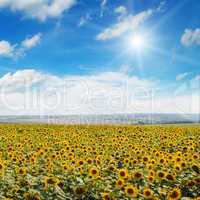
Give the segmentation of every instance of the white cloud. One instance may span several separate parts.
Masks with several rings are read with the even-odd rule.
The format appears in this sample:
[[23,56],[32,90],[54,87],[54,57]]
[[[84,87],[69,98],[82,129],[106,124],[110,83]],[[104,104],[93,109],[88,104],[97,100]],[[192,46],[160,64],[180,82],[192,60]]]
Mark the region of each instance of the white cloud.
[[73,84],[76,84],[76,82],[85,82],[85,84],[91,87],[95,87],[97,85],[104,85],[108,84],[113,86],[117,85],[120,86],[124,83],[127,83],[133,85],[131,86],[144,87],[149,87],[152,85],[151,81],[143,80],[135,76],[129,76],[128,74],[121,71],[117,72],[107,72],[91,75],[75,76],[71,75],[67,75],[62,77],[56,76],[31,69],[24,69],[26,70],[21,70],[17,71],[14,73],[8,73],[4,75],[4,76],[0,78],[0,87],[3,86],[9,86],[9,88],[14,88],[14,89],[19,86],[24,88],[26,85],[31,86],[35,84],[41,83],[41,85],[49,86],[64,86],[70,83],[69,86],[73,82]]
[[106,6],[107,2],[107,0],[102,0],[101,3],[101,7],[102,7]]
[[126,7],[122,6],[118,6],[120,7],[115,8],[114,12],[120,15],[120,18],[126,15],[127,15],[127,11]]
[[23,41],[22,41],[20,45],[16,44],[12,45],[9,41],[5,41],[5,40],[0,41],[0,57],[7,57],[11,58],[16,59],[24,55],[25,55],[26,51],[36,46],[40,43],[42,34],[40,33],[39,33],[29,38],[28,38]]
[[195,81],[196,80],[200,81],[200,75],[198,75],[195,77]]
[[108,2],[107,0],[101,0],[101,5],[100,3],[101,9],[100,17],[103,17],[106,6]]
[[121,65],[119,70],[121,73],[128,74],[132,72],[133,71],[133,67],[129,65]]
[[159,5],[156,10],[158,11],[156,12],[163,12],[164,10],[165,4],[166,6],[166,1],[161,1]]
[[179,81],[180,81],[186,78],[190,73],[189,72],[185,72],[185,73],[178,74],[176,77],[176,80]]
[[3,76],[0,80],[0,87],[2,87],[7,91],[14,91],[18,89],[21,89],[26,87],[33,86],[36,84],[43,83],[47,80],[50,81],[54,80],[54,76],[48,75],[49,74],[44,74],[40,72],[33,69],[24,69],[26,70],[21,70],[14,73],[8,73]]
[[35,35],[30,38],[28,38],[23,41],[22,42],[22,46],[25,48],[29,49],[34,47],[40,43],[42,34],[40,33],[39,33]]
[[181,41],[182,45],[186,46],[186,47],[194,45],[200,45],[200,28],[198,28],[194,30],[190,29],[185,29],[185,30],[181,38]]
[[0,0],[0,8],[9,8],[13,11],[22,11],[25,15],[26,17],[30,18],[34,18],[44,21],[48,18],[56,18],[62,15],[62,13],[70,9],[76,2],[76,0]]
[[155,81],[143,79],[134,75],[131,76],[123,72],[107,72],[90,75],[73,75],[57,76],[32,69],[28,69],[24,70],[20,70],[14,73],[9,73],[0,78],[0,104],[1,114],[73,114],[100,114],[123,113],[145,113],[149,112],[180,113],[194,113],[199,111],[199,99],[198,92],[179,94],[173,93],[167,94],[167,96],[155,93],[160,86],[160,81]]
[[91,18],[91,17],[89,13],[86,14],[86,15],[80,18],[80,22],[79,20],[78,26],[81,27],[88,23],[89,20],[90,22]]
[[17,109],[21,113],[27,112],[31,113],[35,112],[38,114],[48,114],[54,111],[56,114],[81,114],[79,113],[87,114],[121,112],[130,109],[129,106],[133,105],[134,97],[134,93],[137,93],[137,98],[142,92],[142,98],[149,98],[148,92],[154,84],[154,81],[144,80],[136,76],[130,76],[121,72],[106,72],[98,74],[77,76],[69,75],[63,76],[56,76],[31,69],[27,69],[25,70],[20,70],[14,73],[9,73],[0,78],[0,106],[4,110],[15,113]]
[[130,15],[126,17],[125,17],[121,20],[115,24],[110,27],[107,28],[97,35],[97,40],[107,40],[111,39],[116,38],[129,31],[133,31],[137,29],[139,26],[140,25],[153,14],[154,11],[150,9],[151,10],[144,11],[139,13],[139,14],[132,16],[134,15]]
[[194,94],[171,96],[159,97],[154,99],[154,104],[156,113],[177,113],[182,114],[199,113],[200,111],[200,106],[199,101],[200,97],[198,93],[194,93]]
[[14,48],[15,50],[15,45],[11,45],[8,41],[3,40],[1,41],[0,42],[0,56],[7,57],[12,57],[13,56]]

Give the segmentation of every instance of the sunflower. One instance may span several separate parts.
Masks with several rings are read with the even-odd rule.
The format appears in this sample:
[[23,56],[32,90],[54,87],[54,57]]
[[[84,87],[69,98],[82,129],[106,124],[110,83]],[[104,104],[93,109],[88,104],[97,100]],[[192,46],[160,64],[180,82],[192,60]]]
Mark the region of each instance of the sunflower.
[[199,156],[196,152],[195,154],[192,155],[194,156],[192,156],[194,160],[196,160],[200,157]]
[[21,188],[17,185],[13,185],[13,188],[9,191],[13,194],[17,193],[20,189]]
[[129,158],[125,158],[124,161],[125,164],[129,164],[130,161]]
[[24,195],[25,200],[41,200],[41,198],[39,194],[38,193],[34,194],[33,194],[26,192]]
[[80,196],[84,194],[86,190],[85,189],[83,186],[77,186],[74,191],[75,195],[76,195]]
[[152,170],[154,167],[155,166],[151,164],[147,164],[147,168],[148,170]]
[[17,171],[17,173],[23,176],[26,175],[27,171],[28,170],[24,167],[20,167]]
[[3,175],[4,174],[4,170],[5,168],[4,163],[0,161],[0,175]]
[[33,164],[37,163],[36,162],[36,158],[33,156],[30,157],[30,162]]
[[200,185],[200,177],[198,177],[194,179],[196,185]]
[[92,177],[98,177],[99,175],[99,170],[95,167],[93,167],[89,169],[89,175]]
[[170,181],[174,181],[175,179],[174,175],[170,173],[166,174],[165,178]]
[[135,172],[133,176],[134,178],[139,180],[142,179],[143,176],[141,172],[137,171],[138,172]]
[[57,154],[53,153],[51,156],[52,161],[53,160],[56,160],[57,158]]
[[153,165],[157,162],[153,159],[151,159],[150,163]]
[[148,181],[152,183],[154,182],[154,176],[149,175],[148,177]]
[[111,172],[114,172],[115,170],[115,166],[112,164],[108,166],[108,170]]
[[180,156],[176,156],[178,157],[175,157],[174,162],[177,164],[179,164],[182,160]]
[[143,157],[143,162],[146,163],[149,161],[149,158],[146,156]]
[[149,175],[155,177],[156,173],[154,170],[150,170],[149,173]]
[[126,179],[128,176],[128,171],[125,169],[120,169],[118,173],[120,175],[118,176],[124,179]]
[[45,177],[44,181],[45,187],[46,190],[48,186],[54,186],[58,185],[59,181],[56,177]]
[[153,191],[149,188],[145,188],[143,191],[143,193],[144,197],[149,199],[150,198],[152,197],[153,193]]
[[116,182],[116,186],[120,188],[122,188],[124,185],[124,180],[122,179],[118,179]]
[[157,175],[159,179],[164,179],[166,174],[164,174],[166,173],[162,171],[158,171]]
[[90,158],[88,158],[87,161],[88,164],[92,164],[92,161],[94,161]]
[[37,154],[40,156],[43,156],[45,152],[43,149],[40,149]]
[[182,163],[180,164],[182,168],[185,168],[186,166],[186,162],[182,161],[184,162],[180,162]]
[[162,165],[164,165],[166,161],[164,158],[160,158],[159,160],[159,164]]
[[70,168],[69,167],[67,163],[63,163],[62,166],[63,170],[66,171]]
[[133,159],[132,164],[135,165],[139,162],[138,161],[137,159]]
[[138,189],[135,187],[131,185],[127,186],[125,188],[125,193],[129,196],[135,198],[137,197],[138,193]]
[[84,160],[78,160],[77,163],[78,166],[82,166],[84,164]]
[[191,167],[192,170],[199,174],[200,174],[200,170],[198,165],[197,164],[193,164]]
[[110,195],[109,193],[105,192],[106,193],[102,193],[101,196],[103,200],[111,200]]
[[177,164],[175,164],[174,167],[177,172],[182,170],[182,169],[181,165]]
[[176,188],[172,189],[172,190],[168,192],[167,197],[168,200],[179,200],[181,197],[181,190],[179,188]]

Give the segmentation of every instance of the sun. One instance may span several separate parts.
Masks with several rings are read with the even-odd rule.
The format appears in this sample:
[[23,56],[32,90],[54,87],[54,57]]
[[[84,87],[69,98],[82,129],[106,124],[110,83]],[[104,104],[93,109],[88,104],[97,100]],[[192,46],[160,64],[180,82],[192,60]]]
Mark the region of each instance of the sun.
[[133,48],[137,50],[142,50],[145,46],[145,38],[144,36],[140,34],[138,34],[131,36],[129,39],[129,45]]

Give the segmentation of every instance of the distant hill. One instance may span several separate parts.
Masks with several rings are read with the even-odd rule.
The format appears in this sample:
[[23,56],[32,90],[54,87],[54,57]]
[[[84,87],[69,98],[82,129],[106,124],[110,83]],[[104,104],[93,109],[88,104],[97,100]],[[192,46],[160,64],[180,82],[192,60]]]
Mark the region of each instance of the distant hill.
[[58,115],[46,116],[48,115],[42,116],[29,116],[31,115],[23,116],[0,116],[0,123],[34,123],[67,124],[158,124],[179,123],[199,123],[200,121],[200,115],[198,114],[144,114],[140,113],[142,114],[123,114],[101,115]]

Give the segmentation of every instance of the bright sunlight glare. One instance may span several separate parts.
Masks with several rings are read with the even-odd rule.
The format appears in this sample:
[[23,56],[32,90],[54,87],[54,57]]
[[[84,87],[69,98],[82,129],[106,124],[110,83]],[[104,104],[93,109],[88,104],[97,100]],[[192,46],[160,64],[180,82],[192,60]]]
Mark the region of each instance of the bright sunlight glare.
[[138,35],[135,35],[131,37],[130,38],[130,43],[131,47],[135,48],[136,50],[140,50],[145,47],[145,37],[141,35],[137,34]]

